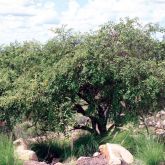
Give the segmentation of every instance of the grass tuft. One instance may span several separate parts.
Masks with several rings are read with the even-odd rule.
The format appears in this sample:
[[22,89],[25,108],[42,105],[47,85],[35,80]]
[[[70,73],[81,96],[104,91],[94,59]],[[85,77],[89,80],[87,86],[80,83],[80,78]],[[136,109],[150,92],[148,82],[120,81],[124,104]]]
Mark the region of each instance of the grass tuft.
[[158,142],[158,140],[154,138],[149,136],[147,137],[143,135],[143,136],[141,135],[136,138],[136,144],[137,142],[136,149],[136,154],[137,158],[143,161],[147,165],[157,165],[161,162],[165,161],[165,156],[164,145]]
[[14,155],[14,149],[13,145],[12,140],[7,137],[7,136],[0,134],[0,165],[21,165],[22,163],[15,158]]

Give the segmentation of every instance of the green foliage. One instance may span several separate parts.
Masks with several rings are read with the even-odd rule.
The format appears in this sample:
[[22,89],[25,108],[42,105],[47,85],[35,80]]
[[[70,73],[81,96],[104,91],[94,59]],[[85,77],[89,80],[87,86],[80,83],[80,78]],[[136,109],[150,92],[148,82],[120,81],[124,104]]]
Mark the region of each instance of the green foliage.
[[14,155],[14,149],[13,147],[12,140],[8,138],[8,137],[1,134],[0,135],[0,164],[3,165],[21,165],[22,163],[15,158]]
[[117,23],[109,22],[101,27],[99,30],[88,33],[78,34],[63,27],[59,29],[53,30],[56,34],[54,38],[43,45],[37,42],[12,43],[8,46],[1,47],[0,52],[0,119],[5,120],[10,130],[13,130],[13,126],[24,119],[32,121],[34,125],[39,125],[41,130],[46,131],[58,131],[62,132],[74,125],[74,118],[76,113],[80,113],[85,116],[89,117],[92,123],[86,127],[80,127],[94,133],[104,134],[109,130],[106,126],[108,121],[114,122],[115,126],[119,126],[123,124],[121,115],[122,113],[136,116],[146,114],[150,111],[160,108],[164,98],[165,80],[165,65],[164,56],[165,52],[164,45],[164,41],[160,41],[152,37],[158,32],[164,34],[164,29],[158,26],[150,24],[143,26],[135,19],[125,19]]

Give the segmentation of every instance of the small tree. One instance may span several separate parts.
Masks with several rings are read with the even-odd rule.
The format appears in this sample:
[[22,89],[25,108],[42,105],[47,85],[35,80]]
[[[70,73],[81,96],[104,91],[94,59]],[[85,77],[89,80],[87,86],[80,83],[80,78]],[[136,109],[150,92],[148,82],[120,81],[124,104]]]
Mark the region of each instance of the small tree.
[[116,126],[123,124],[121,116],[122,113],[127,114],[141,115],[146,114],[155,107],[159,100],[160,93],[164,88],[164,80],[165,68],[164,61],[160,60],[163,58],[162,48],[158,49],[161,42],[153,38],[152,34],[160,30],[150,25],[143,27],[135,20],[128,20],[126,22],[122,21],[118,24],[109,23],[94,33],[85,35],[78,46],[79,48],[75,50],[72,54],[68,53],[66,57],[62,58],[55,66],[55,76],[50,87],[52,91],[52,98],[55,103],[61,107],[60,105],[68,102],[69,106],[65,108],[65,113],[79,113],[91,119],[91,127],[84,125],[86,126],[75,125],[75,128],[82,129],[99,134],[104,134],[113,127],[107,128],[107,124],[110,119]]

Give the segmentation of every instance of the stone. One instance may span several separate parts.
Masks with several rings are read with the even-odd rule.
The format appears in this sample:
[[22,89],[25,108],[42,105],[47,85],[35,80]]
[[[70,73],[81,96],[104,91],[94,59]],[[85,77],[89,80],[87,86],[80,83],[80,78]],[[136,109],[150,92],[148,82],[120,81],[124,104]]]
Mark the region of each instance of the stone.
[[24,139],[20,138],[16,140],[13,142],[13,144],[15,148],[15,149],[22,150],[27,150],[28,149],[28,145],[26,141]]
[[31,150],[16,150],[15,153],[19,160],[24,160],[22,161],[31,160],[38,161],[38,158],[35,152]]
[[165,119],[163,122],[162,120],[162,126],[164,130],[165,128]]
[[23,165],[48,165],[48,164],[44,162],[32,161],[25,161]]
[[53,158],[52,161],[51,165],[54,165],[61,162],[59,162],[60,160],[60,158]]
[[160,114],[165,116],[165,110],[162,110],[159,112]]
[[99,152],[95,152],[93,155],[93,157],[99,156],[101,154]]
[[160,120],[156,122],[155,128],[161,128],[162,127],[161,122]]
[[126,149],[120,145],[118,144],[114,144],[106,143],[106,144],[99,146],[99,150],[102,156],[103,154],[107,160],[108,160],[109,164],[113,165],[117,165],[124,164],[124,163],[130,165],[128,164],[132,164],[134,160],[133,159],[133,155]]
[[4,127],[6,125],[6,121],[0,121],[0,127]]
[[156,128],[155,133],[160,136],[165,136],[165,130],[163,129],[157,129]]
[[165,165],[165,160],[164,162],[160,162],[159,165]]
[[76,165],[109,165],[108,160],[102,155],[100,155],[96,157],[81,157],[77,160]]
[[63,165],[63,164],[59,162],[55,164],[53,165]]
[[26,161],[27,160],[31,160],[38,161],[38,158],[35,152],[31,150],[28,149],[28,146],[25,140],[21,138],[13,142],[14,146],[14,153],[16,157],[20,160]]

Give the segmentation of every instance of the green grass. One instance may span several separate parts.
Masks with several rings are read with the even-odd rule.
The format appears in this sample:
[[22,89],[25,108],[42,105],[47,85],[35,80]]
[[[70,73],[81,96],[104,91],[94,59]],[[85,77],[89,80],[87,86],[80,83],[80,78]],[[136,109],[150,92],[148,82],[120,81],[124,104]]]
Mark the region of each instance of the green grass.
[[165,153],[164,146],[163,144],[158,142],[158,140],[152,137],[148,136],[141,136],[143,135],[136,137],[136,144],[137,142],[136,149],[136,157],[141,160],[147,165],[157,165],[161,162],[165,161]]
[[13,141],[6,136],[1,134],[0,135],[0,165],[21,165],[22,163],[17,160],[14,156],[14,150],[12,142]]
[[[81,156],[92,156],[94,152],[95,152],[98,150],[99,142],[98,143],[99,139],[94,136],[89,134],[85,134],[87,135],[82,136],[74,142],[70,141],[72,140],[64,139],[58,140],[54,140],[47,142],[33,144],[31,147],[32,150],[34,150],[41,161],[46,160],[44,161],[50,162],[53,157],[59,158],[63,161],[68,159],[71,158],[78,158]],[[51,154],[51,158],[50,156]]]
[[137,159],[143,161],[145,165],[157,165],[161,162],[165,161],[165,147],[163,143],[159,142],[157,138],[150,135],[150,136],[145,134],[144,132],[134,132],[134,131],[130,129],[130,130],[121,131],[117,132],[113,135],[113,138],[110,133],[105,137],[102,138],[101,143],[107,143],[107,142],[111,143],[115,143],[120,144],[130,151],[134,156]]
[[119,144],[128,149],[131,153],[135,153],[135,148],[134,150],[135,142],[133,136],[132,136],[130,131],[119,131],[121,132],[116,132],[113,136],[110,134],[109,134],[101,139],[101,144],[110,143],[112,143]]
[[47,142],[43,142],[34,144],[32,144],[31,149],[36,152],[37,155],[40,161],[46,161],[50,163],[52,160],[52,158],[59,158],[64,159],[64,158],[66,154],[69,155],[71,154],[70,149],[70,144],[68,140],[66,139],[63,139],[59,140],[52,140],[51,142],[51,140]]
[[135,129],[131,130],[132,129],[126,129],[128,130],[119,131],[113,134],[109,134],[103,137],[95,136],[88,134],[83,135],[73,143],[69,140],[65,140],[65,139],[58,141],[59,140],[54,140],[48,143],[42,143],[38,144],[34,147],[32,148],[41,156],[43,161],[44,159],[48,153],[54,155],[61,158],[61,161],[65,161],[71,159],[76,159],[80,157],[81,156],[91,156],[97,151],[100,144],[110,143],[114,143],[119,144],[123,146],[127,149],[133,154],[135,159],[141,160],[145,165],[158,165],[160,161],[165,161],[165,155],[164,148],[165,150],[163,143],[160,143],[157,139],[147,135],[145,135],[145,132],[136,132]]
[[77,157],[84,156],[92,156],[94,152],[96,152],[98,150],[99,144],[99,139],[100,141],[99,137],[88,134],[86,135],[85,135],[81,137],[77,140],[75,142],[73,148],[73,155]]

